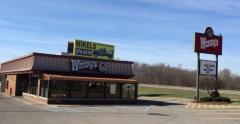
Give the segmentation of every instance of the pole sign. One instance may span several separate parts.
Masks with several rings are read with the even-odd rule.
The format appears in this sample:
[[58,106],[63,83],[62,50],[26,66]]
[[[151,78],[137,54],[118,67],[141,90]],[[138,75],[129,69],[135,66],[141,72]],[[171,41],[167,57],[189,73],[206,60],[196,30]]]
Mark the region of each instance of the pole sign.
[[195,52],[200,53],[205,53],[218,55],[222,55],[222,37],[221,35],[219,36],[214,35],[213,29],[210,27],[208,27],[206,28],[204,33],[197,33],[196,31],[195,36]]
[[200,75],[205,75],[216,76],[217,74],[217,65],[216,61],[202,60],[200,60]]
[[[211,27],[207,27],[204,33],[195,33],[195,51],[197,54],[197,67],[196,86],[196,95],[195,100],[199,101],[199,91],[200,87],[199,80],[199,76],[202,75],[215,76],[217,82],[218,78],[218,55],[222,55],[222,36],[220,35],[218,36],[214,35],[213,29]],[[204,60],[200,60],[200,53],[213,54],[216,56],[216,61]]]

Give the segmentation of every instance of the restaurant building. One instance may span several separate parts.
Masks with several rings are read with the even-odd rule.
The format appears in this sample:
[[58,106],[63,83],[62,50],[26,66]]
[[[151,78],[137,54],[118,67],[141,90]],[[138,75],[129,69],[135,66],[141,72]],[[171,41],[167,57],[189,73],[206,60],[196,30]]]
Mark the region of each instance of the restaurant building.
[[132,79],[134,75],[132,70],[132,66],[133,62],[126,61],[112,60],[93,58],[85,57],[81,56],[63,55],[58,55],[39,53],[33,53],[2,63],[0,71],[2,79],[2,86],[4,86],[5,94],[8,96],[21,96],[32,101],[45,104],[94,104],[131,103],[136,102],[137,96],[138,85],[137,81]]

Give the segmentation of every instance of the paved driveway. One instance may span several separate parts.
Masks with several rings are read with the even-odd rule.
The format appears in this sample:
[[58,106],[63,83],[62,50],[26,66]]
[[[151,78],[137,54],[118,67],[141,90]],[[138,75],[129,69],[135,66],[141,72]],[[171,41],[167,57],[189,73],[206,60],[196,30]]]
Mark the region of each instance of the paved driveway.
[[89,106],[85,105],[43,105],[33,104],[25,101],[18,97],[6,97],[1,94],[0,97],[0,124],[114,124],[178,124],[239,124],[240,110],[236,109],[213,109],[209,110],[193,109],[185,108],[186,104],[175,104],[176,101],[165,102],[153,101],[142,101],[137,105],[111,105],[105,106],[93,105]]

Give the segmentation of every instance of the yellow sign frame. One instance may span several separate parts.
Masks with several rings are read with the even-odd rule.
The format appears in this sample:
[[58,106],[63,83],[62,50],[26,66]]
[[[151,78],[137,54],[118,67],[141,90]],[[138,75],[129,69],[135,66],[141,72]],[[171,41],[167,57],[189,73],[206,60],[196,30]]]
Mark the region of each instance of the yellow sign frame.
[[109,60],[113,60],[114,58],[114,54],[115,50],[114,49],[114,45],[112,45],[100,43],[88,41],[75,39],[73,43],[73,55],[76,56],[80,56],[84,57],[93,58]]

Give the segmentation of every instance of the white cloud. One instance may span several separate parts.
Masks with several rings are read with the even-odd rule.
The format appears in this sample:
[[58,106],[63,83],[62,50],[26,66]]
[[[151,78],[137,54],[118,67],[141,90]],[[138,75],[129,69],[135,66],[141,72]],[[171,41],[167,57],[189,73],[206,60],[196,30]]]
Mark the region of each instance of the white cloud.
[[6,60],[10,60],[19,56],[22,55],[26,54],[27,52],[23,50],[12,48],[14,47],[9,48],[11,47],[7,47],[3,48],[0,48],[0,63],[3,62],[8,61]]
[[156,4],[163,5],[170,8],[184,9],[187,10],[187,9],[192,10],[197,10],[210,11],[214,12],[219,13],[230,15],[238,15],[239,13],[240,5],[238,0],[132,0],[138,2],[142,2]]
[[21,42],[26,43],[40,44],[43,45],[51,45],[62,46],[67,45],[67,41],[69,40],[60,39],[58,40],[54,39],[50,41],[49,38],[47,42],[47,40],[35,39],[22,39]]

